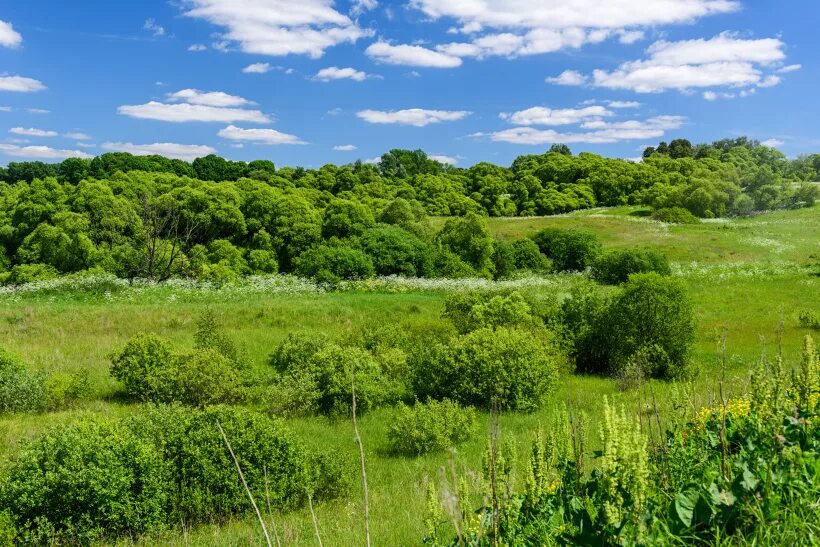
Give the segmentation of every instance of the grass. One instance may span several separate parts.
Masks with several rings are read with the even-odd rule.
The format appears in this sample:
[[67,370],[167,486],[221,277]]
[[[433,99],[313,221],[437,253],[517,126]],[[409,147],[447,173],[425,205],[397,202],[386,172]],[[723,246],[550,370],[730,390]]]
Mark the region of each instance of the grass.
[[[801,309],[820,310],[820,279],[809,270],[820,256],[820,216],[817,209],[773,213],[749,219],[684,226],[663,226],[629,214],[635,210],[626,208],[553,217],[490,220],[491,230],[501,238],[519,238],[547,226],[583,227],[599,234],[607,247],[645,245],[657,247],[679,263],[697,262],[697,267],[681,271],[695,305],[699,330],[693,358],[700,371],[684,397],[678,385],[653,381],[650,390],[620,393],[611,379],[570,375],[563,378],[555,396],[556,403],[566,402],[587,414],[590,434],[594,439],[603,395],[638,412],[645,412],[653,396],[664,409],[682,401],[693,409],[714,399],[721,372],[716,364],[717,342],[725,330],[730,359],[724,388],[735,395],[744,391],[749,368],[757,361],[764,346],[769,355],[775,355],[780,337],[786,364],[796,364],[805,332],[796,319]],[[65,291],[0,296],[0,340],[5,348],[20,355],[35,367],[65,372],[88,370],[94,390],[94,400],[77,410],[38,415],[0,416],[0,455],[14,454],[18,442],[53,424],[65,423],[84,413],[124,416],[140,408],[117,402],[117,385],[108,377],[109,355],[139,330],[154,331],[184,346],[193,344],[194,320],[205,309],[213,310],[256,368],[263,369],[269,352],[290,332],[323,333],[337,339],[373,325],[398,322],[405,329],[421,330],[439,323],[446,293],[434,290],[401,292],[352,290],[343,292],[198,292],[155,286],[112,295]],[[381,408],[358,419],[367,460],[373,544],[410,545],[421,543],[426,480],[440,481],[442,469],[479,469],[488,437],[481,434],[451,453],[433,454],[415,458],[389,456],[385,449],[387,432],[394,410]],[[142,545],[263,545],[263,538],[252,514],[245,519],[138,539]],[[355,484],[350,497],[315,507],[325,545],[363,545],[361,488]],[[354,463],[359,458],[350,421],[315,417],[290,420],[290,426],[310,444],[344,453]],[[501,435],[517,442],[520,478],[533,431],[549,421],[552,406],[530,415],[510,414],[501,416]],[[308,509],[274,515],[283,545],[316,544]],[[560,275],[552,285],[525,290],[564,291],[574,278]],[[487,431],[489,418],[481,414],[483,431]],[[777,268],[761,268],[761,264],[777,264]]]

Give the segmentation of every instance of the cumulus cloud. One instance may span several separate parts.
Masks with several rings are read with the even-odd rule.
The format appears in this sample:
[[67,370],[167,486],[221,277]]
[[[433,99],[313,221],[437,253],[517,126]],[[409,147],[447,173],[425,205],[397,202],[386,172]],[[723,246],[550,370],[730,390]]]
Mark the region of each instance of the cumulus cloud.
[[38,80],[26,77],[18,76],[0,76],[0,91],[21,92],[35,92],[45,90],[46,86]]
[[460,57],[443,52],[433,50],[417,45],[393,45],[383,41],[379,41],[369,46],[365,51],[368,56],[377,61],[389,64],[438,68],[451,68],[460,66],[462,62]]
[[191,145],[172,143],[135,144],[128,142],[105,142],[100,146],[105,150],[123,152],[127,152],[136,155],[161,155],[166,157],[180,159],[186,161],[192,161],[197,158],[206,156],[210,154],[217,153],[215,149],[209,146],[203,145]]
[[295,135],[280,132],[273,129],[245,129],[231,125],[217,132],[219,136],[230,140],[239,141],[243,141],[258,144],[274,145],[289,144],[307,144]]
[[670,24],[688,23],[705,16],[731,12],[740,8],[740,2],[733,0],[655,0],[649,4],[641,0],[515,0],[463,0],[456,2],[449,0],[412,0],[410,4],[431,19],[453,19],[457,24],[449,33],[469,35],[470,41],[441,45],[437,49],[454,56],[483,58],[494,54],[511,57],[551,52],[569,48],[578,48],[589,43],[598,43],[615,35],[621,43],[630,44],[644,38],[644,28]]
[[0,46],[12,48],[19,46],[22,42],[22,36],[16,31],[14,29],[12,24],[6,21],[0,20]]
[[362,38],[372,36],[374,31],[360,28],[351,18],[333,9],[333,0],[257,0],[241,2],[234,0],[183,0],[184,16],[204,20],[223,29],[219,36],[221,49],[227,49],[233,45],[247,53],[276,56],[283,56],[291,54],[307,55],[313,58],[320,58],[327,48],[343,43],[353,43]]
[[775,148],[778,148],[784,144],[785,144],[784,141],[774,138],[773,138],[762,141],[760,144],[764,146]]
[[258,110],[241,107],[255,103],[244,98],[222,92],[204,92],[190,88],[167,94],[169,103],[153,101],[140,105],[124,105],[117,108],[120,114],[136,118],[173,122],[236,122],[240,121],[256,123],[267,123],[271,121],[269,117]]
[[550,129],[543,130],[528,126],[508,129],[487,134],[479,133],[472,135],[478,137],[488,136],[492,141],[532,145],[541,145],[553,143],[588,143],[595,144],[612,143],[627,140],[658,138],[664,135],[666,131],[678,129],[683,125],[685,118],[678,116],[658,116],[644,120],[632,120],[617,122],[610,122],[599,120],[585,122],[580,126],[588,131],[568,132],[560,132]]
[[575,124],[592,119],[598,119],[604,117],[612,116],[613,112],[601,106],[590,106],[585,108],[575,109],[553,109],[545,107],[534,107],[524,110],[511,113],[501,113],[500,118],[516,125],[545,125],[550,126]]
[[86,153],[76,150],[57,149],[46,146],[22,146],[0,143],[0,153],[10,156],[31,159],[61,160],[69,157],[90,158],[93,157]]
[[458,159],[447,155],[437,154],[434,154],[427,156],[431,159],[440,163],[447,165],[451,165],[455,166],[458,162]]
[[377,0],[354,0],[352,4],[351,10],[351,14],[355,16],[363,13],[367,11],[371,11],[376,8],[378,4]]
[[784,43],[778,39],[741,39],[730,33],[725,32],[710,39],[699,39],[674,42],[662,41],[655,42],[647,49],[648,59],[625,62],[614,71],[596,70],[592,74],[595,86],[616,89],[627,89],[642,93],[659,92],[671,89],[683,90],[708,87],[746,87],[751,86],[768,87],[779,83],[779,77],[765,74],[764,70],[785,59]]
[[566,70],[555,77],[550,77],[546,78],[546,82],[560,85],[577,86],[582,85],[586,82],[587,78],[586,76],[579,72],[574,70]]
[[472,113],[468,111],[454,111],[432,110],[415,108],[393,111],[364,110],[356,113],[358,117],[369,123],[378,124],[394,124],[409,125],[417,127],[423,127],[431,124],[449,121],[458,121],[468,116]]
[[9,129],[9,133],[26,136],[39,137],[54,137],[58,135],[58,133],[54,131],[49,130],[45,130],[34,128],[16,127]]
[[273,67],[268,63],[259,62],[261,63],[254,63],[247,66],[242,69],[242,73],[263,74],[269,72]]
[[333,150],[338,151],[352,151],[357,150],[357,146],[350,144],[346,144],[348,145],[338,145],[333,147]]
[[606,101],[606,104],[612,108],[618,108],[616,109],[627,108],[637,108],[641,106],[641,103],[636,101]]
[[368,78],[368,74],[350,67],[342,68],[334,66],[320,69],[315,76],[315,79],[327,82],[332,80],[349,79],[356,81],[363,81]]

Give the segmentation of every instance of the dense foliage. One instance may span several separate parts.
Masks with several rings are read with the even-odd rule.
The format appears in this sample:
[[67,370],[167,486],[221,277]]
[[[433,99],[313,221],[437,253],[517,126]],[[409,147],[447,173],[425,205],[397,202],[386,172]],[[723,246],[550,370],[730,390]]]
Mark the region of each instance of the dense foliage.
[[417,403],[411,407],[403,404],[399,405],[397,415],[390,425],[388,432],[388,442],[391,452],[399,454],[417,455],[445,449],[465,441],[475,432],[475,411],[469,408],[465,408],[451,401],[445,399],[441,401],[432,400],[426,403]]
[[[548,215],[592,207],[631,204],[657,208],[657,219],[675,223],[775,208],[811,206],[818,194],[819,154],[788,161],[780,152],[743,138],[696,146],[678,143],[648,151],[642,164],[584,153],[574,156],[563,146],[541,155],[519,156],[509,168],[483,163],[464,169],[441,165],[420,151],[392,150],[377,164],[326,165],[319,169],[277,168],[269,161],[233,162],[212,155],[190,163],[159,157],[109,153],[90,160],[71,158],[59,164],[14,161],[0,171],[0,280],[15,284],[98,267],[124,278],[142,277],[161,280],[173,276],[188,275],[219,282],[243,275],[294,271],[329,281],[375,275],[506,277],[518,269],[541,270],[549,266],[527,243],[494,243],[481,220],[481,215]],[[543,237],[535,241],[559,272],[591,266],[596,244],[580,232],[555,240]],[[431,232],[426,215],[454,216],[437,235]]]

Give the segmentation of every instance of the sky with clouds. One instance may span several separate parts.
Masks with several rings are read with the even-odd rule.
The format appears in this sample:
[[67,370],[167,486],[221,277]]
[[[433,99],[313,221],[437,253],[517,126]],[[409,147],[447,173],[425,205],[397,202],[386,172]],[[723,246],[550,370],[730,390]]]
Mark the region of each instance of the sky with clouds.
[[508,165],[517,155],[542,152],[555,142],[612,157],[636,158],[645,145],[684,136],[698,143],[744,134],[780,148],[789,156],[820,151],[817,102],[820,2],[813,0],[406,0],[143,0],[135,3],[104,0],[6,0],[0,4],[0,163],[37,159],[51,161],[117,151],[192,159],[212,152],[233,159],[271,159],[278,165],[318,166],[374,159],[389,148],[422,148],[439,159],[464,167],[483,160]]

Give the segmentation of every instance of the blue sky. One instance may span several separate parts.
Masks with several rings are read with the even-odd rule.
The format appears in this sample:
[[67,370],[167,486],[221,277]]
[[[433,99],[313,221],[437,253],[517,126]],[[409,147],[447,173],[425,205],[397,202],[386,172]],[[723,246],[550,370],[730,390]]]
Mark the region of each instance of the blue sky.
[[418,148],[464,167],[482,160],[507,165],[518,155],[543,152],[553,142],[567,142],[575,152],[589,151],[612,157],[639,157],[641,146],[684,136],[698,143],[743,134],[773,144],[790,156],[820,151],[817,104],[820,1],[807,0],[412,0],[391,3],[381,0],[144,0],[136,2],[101,0],[5,0],[0,6],[0,163],[38,159],[56,162],[69,155],[92,156],[109,150],[155,153],[187,159],[213,152],[232,159],[271,159],[278,165],[318,166],[373,159],[390,148]]

